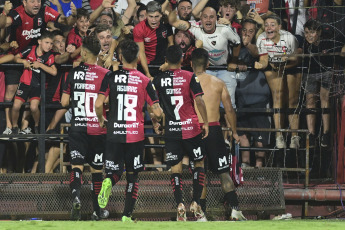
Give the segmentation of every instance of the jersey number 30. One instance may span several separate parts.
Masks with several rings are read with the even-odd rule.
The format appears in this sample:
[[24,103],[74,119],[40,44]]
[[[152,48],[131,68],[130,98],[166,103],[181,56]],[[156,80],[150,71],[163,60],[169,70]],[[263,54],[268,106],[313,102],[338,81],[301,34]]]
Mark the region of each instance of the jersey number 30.
[[88,92],[87,93],[83,92],[74,92],[74,100],[77,101],[77,107],[74,108],[75,117],[76,116],[81,116],[86,117],[84,116],[90,117],[94,117],[96,116],[95,107],[94,109],[96,98],[97,100],[97,94]]

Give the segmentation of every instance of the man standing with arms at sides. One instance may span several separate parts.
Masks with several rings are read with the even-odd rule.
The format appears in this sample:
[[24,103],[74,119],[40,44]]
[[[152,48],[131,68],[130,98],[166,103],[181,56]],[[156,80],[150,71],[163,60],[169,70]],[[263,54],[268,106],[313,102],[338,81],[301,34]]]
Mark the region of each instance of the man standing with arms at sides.
[[[201,48],[197,48],[192,53],[192,66],[195,74],[199,80],[204,93],[203,97],[207,110],[207,116],[209,124],[209,136],[202,141],[204,141],[207,158],[211,171],[219,175],[222,189],[225,194],[224,199],[228,205],[232,208],[232,211],[230,219],[237,220],[246,220],[241,211],[238,211],[239,204],[234,185],[229,173],[229,154],[224,141],[221,127],[219,121],[220,117],[219,108],[222,101],[225,110],[227,119],[230,123],[234,139],[238,142],[240,140],[236,130],[236,114],[232,107],[229,93],[224,82],[214,76],[210,75],[205,72],[209,62],[208,52]],[[199,122],[203,123],[203,118],[197,109],[197,111]]]
[[103,208],[107,205],[112,187],[119,181],[124,170],[124,163],[126,167],[126,173],[127,185],[126,190],[125,207],[122,216],[122,222],[132,222],[131,216],[138,196],[138,173],[143,170],[144,166],[143,162],[144,144],[144,120],[142,111],[145,101],[149,104],[152,111],[152,119],[156,121],[160,121],[162,116],[162,110],[158,103],[158,99],[150,79],[136,69],[137,65],[139,49],[138,45],[132,40],[123,40],[119,45],[120,50],[119,54],[119,58],[123,65],[123,69],[113,72],[111,75],[104,79],[96,101],[96,112],[101,126],[105,127],[107,121],[103,116],[104,113],[103,104],[108,95],[110,108],[109,115],[109,125],[107,125],[107,138],[105,159],[105,166],[106,178],[103,182],[101,191],[98,197],[98,204]]
[[[195,168],[193,171],[193,200],[190,209],[198,220],[203,221],[206,219],[200,205],[200,198],[204,183],[205,174],[204,167],[204,150],[202,146],[202,136],[199,121],[194,106],[194,100],[204,121],[203,129],[205,133],[203,138],[206,138],[208,134],[208,122],[205,104],[202,98],[203,93],[197,78],[192,72],[181,70],[182,55],[182,51],[179,46],[173,45],[168,48],[166,54],[166,60],[169,66],[169,70],[158,74],[154,76],[154,84],[158,93],[161,104],[165,114],[165,125],[166,160],[172,171],[171,179],[171,183],[173,187],[174,195],[178,207],[177,214],[177,221],[186,221],[186,210],[184,205],[181,180],[182,166],[182,159],[186,152],[192,161],[194,161]],[[154,121],[154,127],[158,126]],[[155,132],[159,133],[156,127]]]
[[93,36],[84,38],[81,53],[82,63],[77,67],[71,70],[68,75],[61,101],[62,106],[67,107],[71,101],[72,114],[71,125],[69,132],[70,150],[72,170],[70,180],[70,186],[72,193],[73,208],[71,214],[71,219],[76,220],[80,220],[81,216],[80,210],[81,206],[80,197],[82,174],[84,167],[84,163],[88,163],[91,167],[92,177],[92,195],[94,212],[91,217],[94,220],[106,218],[110,215],[107,210],[100,210],[97,199],[101,186],[102,181],[103,157],[105,142],[106,129],[100,126],[95,113],[95,103],[103,78],[112,72],[97,65],[97,57],[100,51],[100,45],[98,39]]

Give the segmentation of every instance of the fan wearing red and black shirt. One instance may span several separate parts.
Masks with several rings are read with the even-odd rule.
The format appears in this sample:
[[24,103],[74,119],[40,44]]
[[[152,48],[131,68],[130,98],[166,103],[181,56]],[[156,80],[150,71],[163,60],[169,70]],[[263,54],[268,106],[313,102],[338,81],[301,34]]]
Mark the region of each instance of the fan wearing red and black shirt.
[[[29,46],[37,45],[37,41],[43,31],[46,27],[48,22],[57,22],[69,25],[73,25],[75,22],[76,11],[72,11],[72,15],[67,18],[49,7],[41,7],[41,0],[23,0],[23,5],[22,5],[12,10],[12,4],[10,1],[6,1],[4,5],[4,10],[2,14],[0,14],[0,28],[10,28],[10,42],[17,41],[19,47],[9,52],[15,55],[21,52]],[[20,69],[10,69],[5,71],[6,80],[5,81],[6,87],[5,102],[11,102],[16,91],[22,73]],[[6,121],[8,129],[13,128],[9,118],[9,109],[5,109],[7,118]]]
[[138,44],[139,48],[139,53],[140,61],[144,74],[148,77],[152,78],[152,77],[148,68],[148,64],[156,65],[160,65],[164,63],[166,54],[166,48],[171,45],[173,45],[173,40],[172,29],[170,25],[162,23],[162,8],[160,4],[156,1],[152,1],[147,4],[146,8],[147,14],[147,19],[141,22],[134,27],[133,33],[134,41]]
[[[182,55],[182,51],[178,45],[172,45],[167,50],[166,59],[169,66],[169,70],[155,75],[153,82],[156,88],[165,116],[165,138],[167,157],[167,163],[171,168],[172,173],[171,178],[175,199],[178,206],[177,221],[186,221],[186,211],[183,203],[181,178],[182,168],[182,159],[185,153],[189,155],[190,159],[194,161],[195,167],[193,171],[193,201],[190,208],[198,219],[204,218],[204,214],[201,209],[200,204],[200,198],[204,183],[205,174],[204,167],[204,149],[202,145],[202,138],[208,137],[208,122],[205,104],[202,98],[203,93],[197,77],[192,72],[181,70]],[[201,130],[197,115],[194,106],[194,100],[204,121],[203,128],[204,132],[204,137],[202,137]],[[157,129],[154,130],[159,133]]]
[[83,61],[78,67],[74,68],[69,72],[61,101],[62,106],[66,107],[70,104],[72,111],[71,127],[69,131],[70,151],[72,170],[70,180],[70,187],[72,194],[72,199],[73,203],[71,215],[71,219],[78,220],[82,217],[80,212],[81,204],[80,198],[82,173],[86,162],[91,166],[92,178],[92,198],[94,211],[91,217],[94,221],[108,217],[109,212],[105,210],[101,211],[97,201],[97,197],[101,187],[102,179],[103,159],[105,148],[105,139],[106,129],[100,126],[95,111],[95,102],[103,79],[112,72],[97,65],[97,57],[100,50],[100,45],[98,39],[93,36],[84,38],[81,50],[81,60]]
[[[144,120],[142,110],[146,101],[150,106],[153,118],[160,120],[162,116],[162,110],[159,105],[157,96],[150,79],[136,69],[137,65],[139,48],[137,44],[131,40],[123,40],[119,45],[119,57],[123,64],[123,69],[113,72],[111,75],[104,78],[96,103],[96,111],[101,127],[107,123],[107,138],[105,158],[105,167],[106,177],[103,182],[101,191],[98,197],[98,204],[103,208],[107,205],[112,188],[119,180],[124,170],[124,163],[126,167],[126,176],[127,182],[125,206],[122,216],[122,221],[131,221],[131,217],[138,194],[138,173],[143,170],[144,166],[143,162],[144,142]],[[103,116],[104,113],[103,104],[109,95],[109,122]]]
[[16,63],[20,63],[24,65],[24,70],[22,76],[21,74],[20,83],[15,98],[12,109],[11,118],[12,116],[12,133],[17,135],[19,131],[18,126],[19,111],[23,103],[28,99],[30,103],[30,109],[34,120],[36,133],[37,133],[39,123],[40,113],[38,106],[40,101],[41,91],[40,85],[41,71],[45,71],[47,73],[51,75],[56,76],[57,72],[54,62],[54,55],[51,50],[53,45],[53,35],[51,32],[45,31],[41,36],[38,41],[39,46],[30,46],[25,49],[20,53],[16,55],[14,60]]

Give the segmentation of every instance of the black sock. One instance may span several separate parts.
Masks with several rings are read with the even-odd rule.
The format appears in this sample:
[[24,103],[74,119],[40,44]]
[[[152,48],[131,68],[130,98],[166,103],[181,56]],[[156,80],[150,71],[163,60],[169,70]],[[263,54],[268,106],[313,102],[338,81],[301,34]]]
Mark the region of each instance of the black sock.
[[206,213],[206,199],[200,199],[200,205],[203,212]]
[[126,176],[127,180],[127,184],[125,194],[126,192],[125,199],[125,207],[123,212],[123,216],[131,217],[129,216],[131,216],[134,209],[135,204],[138,196],[138,175],[137,173],[131,174],[127,173]]
[[225,194],[224,198],[227,203],[232,209],[239,210],[239,204],[238,197],[235,191],[231,191]]
[[173,191],[175,199],[175,200],[178,206],[181,203],[183,203],[182,186],[181,174],[177,173],[173,173],[171,176],[171,183],[173,187]]
[[92,185],[91,189],[92,191],[92,195],[93,209],[96,213],[98,217],[100,214],[100,208],[98,204],[98,196],[101,189],[102,185],[103,176],[102,173],[92,173]]
[[198,204],[200,204],[200,199],[204,185],[205,176],[205,172],[204,168],[200,167],[198,167],[194,169],[193,174],[193,201],[194,201]]
[[80,201],[80,197],[81,186],[82,176],[82,171],[78,168],[73,168],[70,174],[70,187],[72,194],[72,200],[73,202],[76,197],[78,197]]
[[121,176],[122,174],[119,175],[115,173],[111,173],[113,174],[107,174],[107,175],[106,177],[111,179],[112,185],[113,187],[121,178]]

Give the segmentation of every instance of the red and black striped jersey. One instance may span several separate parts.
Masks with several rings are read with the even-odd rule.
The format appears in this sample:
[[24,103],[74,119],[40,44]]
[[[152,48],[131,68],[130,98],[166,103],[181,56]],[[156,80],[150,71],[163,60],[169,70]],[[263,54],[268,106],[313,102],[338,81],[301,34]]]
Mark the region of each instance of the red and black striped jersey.
[[203,95],[203,92],[198,79],[194,73],[179,69],[172,69],[165,72],[161,72],[155,76],[153,82],[158,94],[159,100],[165,114],[165,136],[171,138],[178,138],[187,139],[192,138],[201,133],[200,125],[198,119],[194,106],[194,100],[196,96]]
[[134,42],[143,42],[145,47],[145,53],[147,60],[147,64],[162,64],[165,62],[166,50],[168,46],[168,37],[172,35],[172,30],[171,25],[160,23],[159,27],[152,29],[148,24],[146,19],[135,26],[133,32]]
[[97,65],[92,65],[84,63],[81,63],[78,67],[74,68],[69,72],[65,86],[63,92],[70,95],[70,103],[72,110],[71,131],[76,132],[85,132],[90,135],[97,135],[106,134],[106,129],[99,126],[99,122],[96,114],[95,107],[95,102],[103,80],[105,77],[111,73],[108,69],[103,68]]
[[[38,47],[36,46],[30,46],[20,52],[19,55],[20,55],[22,59],[26,59],[32,63],[36,61],[44,64],[50,67],[54,65],[55,60],[53,51],[51,51],[47,52],[40,56],[37,56],[37,51]],[[40,85],[41,73],[44,70],[32,68],[30,69],[24,69],[20,79],[20,82],[25,84],[28,85],[34,86],[36,87]]]
[[57,21],[61,15],[58,12],[49,7],[42,7],[37,15],[31,16],[26,13],[23,5],[22,5],[14,9],[9,12],[8,16],[12,18],[12,23],[10,29],[10,42],[17,41],[19,47],[17,49],[11,50],[11,53],[17,54],[30,45],[37,45],[37,40],[41,35],[41,29],[45,29],[48,22],[51,21]]
[[124,68],[114,72],[105,78],[104,79],[99,93],[109,96],[109,104],[110,110],[108,116],[109,116],[107,128],[107,140],[120,143],[129,143],[138,142],[144,140],[144,127],[143,106],[145,105],[145,101],[150,105],[152,105],[159,102],[157,96],[150,79],[140,72],[135,69],[128,69]]
[[[66,43],[66,47],[71,44],[75,46],[76,48],[76,49],[82,46],[82,42],[84,37],[80,35],[79,30],[77,27],[75,27],[68,33]],[[81,57],[80,56],[80,55],[73,59],[76,60]]]

